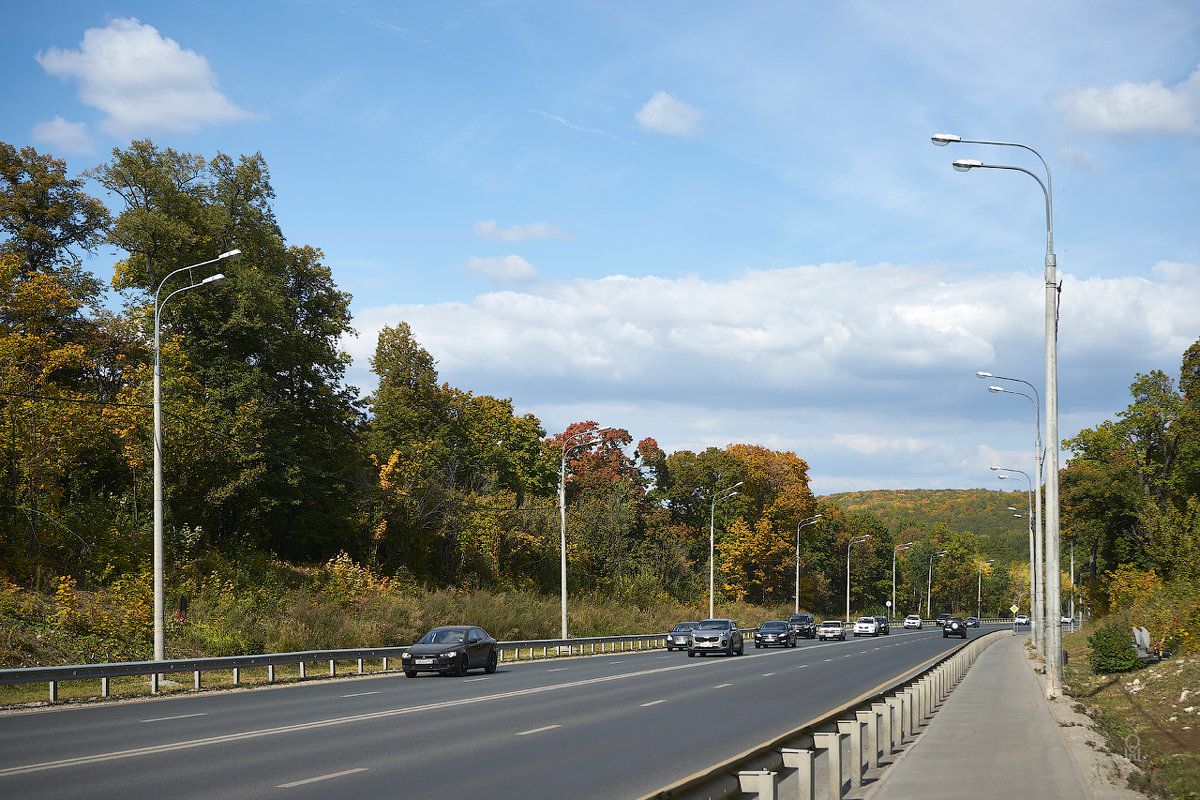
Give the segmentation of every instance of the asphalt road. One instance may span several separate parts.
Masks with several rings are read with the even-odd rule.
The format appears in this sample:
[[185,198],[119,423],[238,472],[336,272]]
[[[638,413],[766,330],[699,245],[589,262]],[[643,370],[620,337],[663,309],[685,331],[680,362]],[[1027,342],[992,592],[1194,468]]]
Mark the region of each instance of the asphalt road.
[[744,656],[689,657],[659,650],[502,665],[493,676],[477,671],[462,679],[426,674],[412,680],[395,673],[250,690],[72,707],[0,716],[0,798],[174,798],[362,798],[388,796],[454,798],[636,798],[802,725],[858,697],[873,692],[961,644],[960,639],[943,639],[937,626],[919,631],[894,630],[889,636],[821,642],[802,640],[796,648],[756,650],[748,639]]

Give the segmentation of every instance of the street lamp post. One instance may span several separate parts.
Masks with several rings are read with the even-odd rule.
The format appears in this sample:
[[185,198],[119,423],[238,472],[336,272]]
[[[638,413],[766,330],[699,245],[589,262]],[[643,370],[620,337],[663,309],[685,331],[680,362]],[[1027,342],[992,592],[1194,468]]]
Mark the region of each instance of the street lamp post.
[[892,578],[892,600],[891,607],[893,616],[896,612],[896,571],[897,551],[905,551],[915,543],[910,541],[904,544],[894,546],[893,551]]
[[[1021,148],[1032,153],[1040,160],[1045,171],[1046,181],[1031,171],[1015,166],[985,164],[977,160],[961,159],[954,162],[955,169],[966,172],[974,168],[1006,169],[1023,172],[1036,180],[1044,192],[1046,217],[1046,248],[1044,264],[1045,304],[1045,370],[1047,437],[1047,462],[1045,470],[1045,544],[1047,569],[1045,598],[1056,621],[1061,615],[1059,517],[1058,424],[1057,334],[1058,330],[1058,285],[1053,239],[1052,178],[1048,163],[1036,149],[1022,143],[964,139],[954,134],[937,134],[932,137],[933,144],[941,146],[956,142]],[[1046,697],[1053,699],[1061,694],[1063,678],[1062,668],[1061,631],[1058,625],[1050,625],[1047,630],[1048,637],[1045,656],[1047,678]]]
[[[1031,627],[1036,651],[1041,655],[1044,649],[1044,573],[1042,563],[1042,553],[1037,544],[1032,515],[1034,489],[1031,477],[1025,471],[992,466],[990,469],[998,473],[997,478],[1003,480],[1018,476],[1027,484],[1027,499],[1029,511],[1027,515],[1029,523],[1030,569],[1030,603]],[[1003,473],[1015,473],[1011,475]]]
[[[1042,569],[1041,560],[1044,553],[1042,495],[1043,463],[1045,452],[1041,444],[1040,411],[1040,396],[1035,385],[1022,379],[994,375],[987,372],[977,372],[978,377],[1022,383],[1030,388],[1033,393],[1033,397],[1024,392],[1011,390],[998,386],[989,386],[988,391],[994,393],[1005,393],[1022,396],[1031,402],[1035,413],[1035,471],[1032,481],[1033,515],[1031,519],[1031,569],[1037,564],[1038,581],[1036,585],[1040,592],[1036,596],[1038,604],[1044,604],[1045,595],[1041,590],[1044,585],[1044,574]],[[1042,638],[1035,627],[1034,641],[1037,652],[1044,657],[1044,650]],[[1033,586],[1031,583],[1031,614],[1034,614],[1032,607],[1034,603]]]
[[982,569],[984,565],[990,564],[994,563],[994,559],[991,560],[980,562],[979,567],[979,574],[977,590],[977,613],[976,618],[980,620],[982,616],[981,611],[981,598],[982,576]]
[[850,623],[850,552],[853,545],[864,542],[873,537],[869,534],[852,537],[848,543],[847,548],[846,577],[846,622]]
[[161,311],[166,302],[179,293],[195,288],[208,285],[218,285],[226,280],[224,274],[218,273],[174,291],[160,301],[161,291],[168,280],[179,273],[225,261],[230,262],[236,261],[242,257],[241,250],[235,249],[220,254],[217,258],[177,269],[165,276],[156,289],[154,300],[153,422],[153,567],[154,627],[153,660],[162,661],[165,657],[164,613],[165,605],[164,595],[163,496],[162,455],[160,333]]
[[795,609],[794,613],[799,613],[800,575],[800,560],[799,556],[800,530],[804,527],[814,524],[824,517],[818,514],[811,517],[801,520],[797,527],[796,536],[795,567],[795,583],[796,587],[795,596]]
[[714,582],[715,522],[715,507],[717,503],[739,493],[735,490],[744,483],[741,481],[717,493],[712,499],[710,511],[710,548],[709,583],[709,619],[713,618],[714,612]]
[[572,440],[582,437],[591,437],[591,431],[583,431],[564,437],[562,447],[560,466],[559,485],[560,515],[560,552],[561,556],[560,571],[561,614],[560,639],[568,639],[567,610],[567,575],[565,492],[566,459],[569,452],[578,447],[595,444],[598,440],[590,438],[571,444]]
[[934,560],[944,557],[949,554],[947,550],[942,550],[931,555],[929,559],[929,569],[927,581],[927,595],[926,618],[933,619],[931,611],[931,595],[932,565]]

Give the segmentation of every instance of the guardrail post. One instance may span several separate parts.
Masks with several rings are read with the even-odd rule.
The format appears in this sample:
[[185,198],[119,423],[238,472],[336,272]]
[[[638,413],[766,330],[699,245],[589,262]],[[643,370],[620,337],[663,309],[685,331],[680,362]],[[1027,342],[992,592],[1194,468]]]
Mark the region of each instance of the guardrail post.
[[104,676],[101,680],[101,696],[108,699],[110,691],[110,678]]
[[160,674],[156,672],[151,674],[150,684],[151,686],[151,694],[157,694],[159,690],[159,686]]
[[357,661],[357,671],[360,676],[364,673],[364,659],[360,658]]
[[329,675],[332,679],[332,677],[336,677],[335,664],[334,659],[330,659],[329,666]]
[[306,666],[305,662],[301,659],[299,666],[300,678],[303,679],[306,677]]
[[50,681],[48,685],[49,702],[53,703],[58,701],[58,696],[57,681]]
[[814,750],[804,749],[782,748],[780,752],[785,768],[796,770],[797,792],[797,800],[813,800],[815,793],[815,771],[814,766],[815,754]]
[[841,757],[843,733],[838,732],[813,732],[814,744],[816,748],[825,750],[827,755],[829,797],[833,800],[840,800],[843,796],[843,782],[841,764]]
[[903,701],[901,697],[897,695],[887,697],[885,701],[890,710],[891,724],[891,731],[890,752],[895,752],[903,743]]
[[233,685],[240,685],[240,668],[233,668]]
[[746,771],[738,773],[739,787],[743,793],[752,793],[757,800],[776,800],[776,779],[777,773],[764,770],[758,771]]
[[[275,666],[275,664],[268,665],[268,682],[272,684],[275,680]],[[384,661],[386,670],[387,659],[385,657]]]
[[852,791],[861,787],[863,767],[862,724],[855,718],[854,720],[838,720],[836,724],[840,731],[849,735],[850,755],[849,767],[850,787]]
[[195,670],[193,675],[194,679],[194,690],[201,690],[201,680],[202,670]]
[[867,747],[866,768],[871,769],[878,768],[878,713],[873,710],[859,710],[854,713],[858,722],[865,727],[865,743]]
[[892,716],[892,707],[886,702],[877,702],[872,704],[872,709],[880,720],[879,733],[883,743],[877,748],[880,755],[890,761],[890,757],[892,750],[893,735]]

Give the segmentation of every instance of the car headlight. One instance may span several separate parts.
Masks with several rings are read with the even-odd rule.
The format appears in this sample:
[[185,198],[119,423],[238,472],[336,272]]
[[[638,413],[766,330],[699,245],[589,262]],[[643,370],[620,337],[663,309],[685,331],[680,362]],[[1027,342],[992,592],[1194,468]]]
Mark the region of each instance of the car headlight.
[[413,658],[412,654],[406,651],[406,652],[402,653],[401,656],[402,660],[407,660]]
[[451,660],[456,658],[460,656],[460,651],[449,651],[439,655],[439,658],[443,660]]

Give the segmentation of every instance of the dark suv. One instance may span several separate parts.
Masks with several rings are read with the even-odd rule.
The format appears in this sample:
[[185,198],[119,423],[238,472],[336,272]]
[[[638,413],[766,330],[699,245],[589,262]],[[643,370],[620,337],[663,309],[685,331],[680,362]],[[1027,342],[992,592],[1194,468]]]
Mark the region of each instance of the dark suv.
[[945,620],[942,626],[943,633],[942,634],[944,639],[950,636],[959,636],[964,639],[968,638],[966,625],[962,618],[952,616]]
[[817,635],[817,624],[811,614],[791,614],[788,620],[788,627],[795,635],[798,638],[802,636],[809,639],[815,639]]

